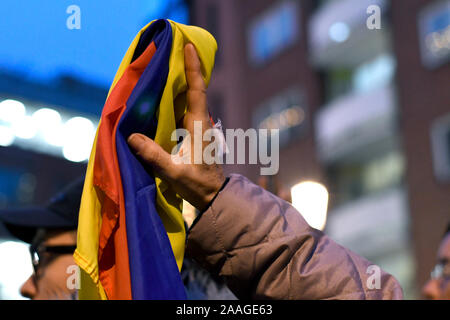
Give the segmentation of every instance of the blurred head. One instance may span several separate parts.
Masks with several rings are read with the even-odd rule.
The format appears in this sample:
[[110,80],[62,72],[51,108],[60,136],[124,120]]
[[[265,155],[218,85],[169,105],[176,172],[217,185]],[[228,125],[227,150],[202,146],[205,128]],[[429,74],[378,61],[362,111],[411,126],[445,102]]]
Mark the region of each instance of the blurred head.
[[23,296],[33,299],[71,299],[76,297],[75,289],[78,279],[78,269],[75,265],[73,256],[76,246],[78,218],[78,213],[80,205],[84,179],[81,178],[72,183],[51,199],[45,206],[4,210],[0,211],[0,220],[14,237],[30,244],[30,251],[34,272],[32,276],[22,285],[20,291]]
[[438,300],[450,300],[450,224],[449,224],[445,233],[442,241],[439,247],[437,257],[437,264],[434,269],[429,280],[423,288],[422,292],[423,296],[427,299]]
[[34,272],[22,286],[19,292],[25,297],[37,300],[61,300],[72,299],[76,297],[76,291],[74,286],[68,284],[68,279],[72,274],[74,264],[73,254],[76,244],[76,230],[59,230],[58,229],[49,231],[43,230],[39,231],[30,248],[31,257],[34,269]]

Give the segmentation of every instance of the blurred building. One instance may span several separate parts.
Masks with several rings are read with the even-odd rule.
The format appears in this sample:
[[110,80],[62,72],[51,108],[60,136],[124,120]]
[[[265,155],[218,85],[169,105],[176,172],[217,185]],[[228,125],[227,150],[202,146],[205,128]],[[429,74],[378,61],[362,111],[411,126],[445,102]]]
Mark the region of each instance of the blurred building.
[[[44,204],[49,198],[74,179],[84,174],[100,113],[107,93],[105,89],[81,82],[70,77],[60,77],[57,81],[48,84],[26,80],[18,74],[0,73],[0,209]],[[0,299],[20,299],[17,289],[20,284],[31,271],[30,259],[26,246],[9,238],[9,234],[0,223],[0,260],[8,258],[8,263],[0,264]]]
[[[378,264],[399,278],[408,298],[418,297],[420,288],[431,270],[440,238],[450,217],[450,104],[450,36],[450,1],[332,0],[328,1],[264,0],[229,1],[197,0],[192,3],[192,23],[204,27],[216,37],[219,46],[215,71],[208,92],[208,101],[214,117],[220,118],[226,128],[280,128],[280,163],[279,178],[284,186],[289,188],[302,181],[310,180],[325,183],[330,194],[330,199],[326,231],[333,239]],[[260,167],[232,165],[227,170],[242,173],[257,182]]]
[[411,223],[410,230],[416,265],[416,283],[421,286],[429,276],[430,271],[435,263],[437,249],[450,218],[450,62],[450,0],[437,1],[415,0],[404,4],[391,0],[391,14],[393,25],[394,48],[397,60],[397,71],[398,103],[401,115],[399,125],[402,136],[402,145],[407,164],[405,174]]
[[[0,76],[0,208],[19,206],[44,203],[48,198],[73,179],[83,174],[85,170],[101,108],[107,93],[105,89],[100,88],[80,82],[68,77],[61,77],[56,83],[46,84],[25,80],[18,75],[3,73]],[[0,237],[5,235],[0,231]]]

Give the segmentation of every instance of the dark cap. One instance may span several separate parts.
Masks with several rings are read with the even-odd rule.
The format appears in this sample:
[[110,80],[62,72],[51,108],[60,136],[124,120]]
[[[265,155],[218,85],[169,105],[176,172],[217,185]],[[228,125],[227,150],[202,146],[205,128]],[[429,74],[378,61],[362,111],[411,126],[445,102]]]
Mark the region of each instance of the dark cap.
[[50,229],[77,230],[78,217],[84,181],[84,177],[73,182],[67,186],[60,192],[49,200],[45,206],[38,206],[23,208],[0,210],[0,219],[11,234],[21,240],[25,242],[31,243],[39,228]]

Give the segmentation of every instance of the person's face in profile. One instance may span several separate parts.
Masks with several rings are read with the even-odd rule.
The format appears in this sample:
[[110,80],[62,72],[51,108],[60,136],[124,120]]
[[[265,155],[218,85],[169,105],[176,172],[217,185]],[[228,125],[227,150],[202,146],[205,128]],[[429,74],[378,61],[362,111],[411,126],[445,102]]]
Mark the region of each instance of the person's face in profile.
[[21,287],[20,292],[23,296],[35,300],[60,300],[73,299],[75,296],[75,289],[69,289],[67,282],[69,276],[71,276],[68,268],[75,264],[72,254],[74,249],[71,247],[76,245],[76,231],[52,231],[45,234],[41,240],[33,244],[36,250],[31,249],[33,264],[35,271]]
[[422,291],[423,295],[426,299],[439,300],[450,300],[450,233],[448,233],[443,240],[440,246],[438,253],[438,263],[434,270],[432,274],[432,278],[426,283]]

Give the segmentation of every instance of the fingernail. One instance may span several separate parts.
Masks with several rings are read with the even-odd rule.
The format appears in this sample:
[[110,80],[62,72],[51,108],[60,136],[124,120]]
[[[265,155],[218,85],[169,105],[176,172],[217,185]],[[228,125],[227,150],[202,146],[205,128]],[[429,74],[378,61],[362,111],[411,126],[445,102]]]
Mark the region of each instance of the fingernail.
[[127,141],[130,146],[135,150],[137,151],[141,149],[141,146],[145,143],[145,139],[142,135],[138,134],[132,134],[128,139]]
[[197,53],[196,52],[194,45],[192,43],[188,43],[186,46],[187,50],[191,51],[191,54]]

